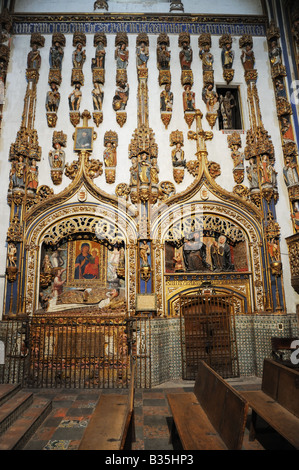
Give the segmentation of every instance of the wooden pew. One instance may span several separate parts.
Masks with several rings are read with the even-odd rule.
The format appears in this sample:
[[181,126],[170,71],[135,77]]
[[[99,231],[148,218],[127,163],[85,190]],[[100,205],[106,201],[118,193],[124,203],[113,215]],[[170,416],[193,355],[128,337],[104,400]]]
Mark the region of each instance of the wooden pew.
[[256,436],[256,424],[257,416],[259,416],[294,447],[299,450],[299,372],[270,359],[264,359],[263,370],[262,387],[260,391],[244,391],[240,392],[247,401],[252,409],[252,413],[249,439],[254,440]]
[[129,393],[124,395],[112,393],[106,394],[102,394],[83,436],[80,444],[78,450],[125,450],[135,440],[134,423],[134,394],[135,364],[131,369],[131,376],[130,380]]
[[237,450],[241,449],[243,440],[248,408],[247,402],[223,379],[203,361],[200,361],[198,372],[193,392],[175,393],[171,393],[167,394],[168,401],[173,417],[173,422],[180,438],[182,445],[185,450]]

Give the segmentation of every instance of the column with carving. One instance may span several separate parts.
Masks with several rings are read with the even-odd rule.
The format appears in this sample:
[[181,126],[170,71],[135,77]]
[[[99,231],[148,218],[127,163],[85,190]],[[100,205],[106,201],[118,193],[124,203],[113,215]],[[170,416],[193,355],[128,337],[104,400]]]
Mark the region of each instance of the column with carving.
[[60,102],[60,98],[59,87],[61,85],[62,77],[61,71],[62,69],[62,63],[64,55],[65,37],[62,33],[54,33],[52,37],[52,44],[49,55],[50,68],[48,82],[51,90],[47,92],[46,99],[46,110],[47,122],[49,127],[56,127],[57,119],[57,113],[59,106]]
[[276,210],[275,206],[278,199],[277,177],[277,173],[274,166],[275,162],[275,153],[271,138],[265,128],[263,123],[258,92],[256,84],[258,77],[258,73],[255,67],[255,57],[253,49],[253,42],[252,37],[248,35],[243,35],[239,41],[239,45],[242,50],[241,55],[241,60],[244,70],[244,75],[247,86],[247,95],[249,107],[250,121],[251,126],[246,135],[245,159],[250,163],[246,170],[250,186],[250,199],[260,208],[263,230],[263,250],[265,267],[264,276],[264,304],[267,311],[275,311],[279,312],[285,309],[282,275],[282,267],[280,249],[280,227],[276,220]]
[[219,107],[219,99],[218,95],[214,89],[214,72],[213,68],[214,58],[211,52],[211,35],[208,33],[202,33],[198,39],[199,53],[200,58],[202,62],[203,81],[202,98],[206,105],[207,112],[206,113],[206,118],[209,123],[211,128],[213,128],[215,124],[218,117]]
[[129,57],[128,44],[128,37],[126,33],[117,33],[115,40],[115,47],[116,75],[116,89],[112,104],[113,108],[116,113],[116,120],[121,128],[125,124],[127,119],[126,108],[129,97],[129,87],[127,75],[127,69]]
[[181,49],[179,55],[181,70],[181,83],[184,88],[183,96],[183,100],[184,118],[190,129],[195,117],[195,111],[196,107],[195,102],[195,93],[192,88],[194,81],[191,66],[193,59],[193,51],[190,44],[190,34],[186,32],[181,32],[178,39],[178,44]]
[[165,33],[161,33],[157,39],[157,65],[159,72],[159,85],[164,86],[164,90],[160,93],[160,113],[161,119],[166,129],[167,129],[170,122],[172,116],[173,102],[173,94],[171,91],[171,78],[170,65],[171,53],[169,50],[169,37]]
[[96,33],[94,36],[94,46],[96,49],[95,56],[92,60],[92,66],[91,64],[93,83],[92,97],[93,107],[93,120],[97,127],[102,123],[103,119],[103,115],[102,108],[104,96],[103,87],[105,83],[105,61],[106,53],[105,48],[107,45],[107,41],[105,33]]
[[10,178],[8,194],[8,202],[11,208],[10,224],[7,236],[8,245],[7,258],[6,283],[5,314],[13,314],[25,312],[24,281],[22,274],[24,267],[24,259],[25,241],[23,237],[23,222],[27,210],[38,201],[40,189],[38,185],[38,168],[37,164],[41,159],[41,149],[39,145],[37,132],[34,127],[35,121],[36,99],[36,89],[39,78],[39,71],[41,64],[41,60],[39,48],[44,46],[45,38],[38,33],[33,33],[30,42],[31,50],[28,54],[26,74],[27,84],[21,124],[15,142],[11,144],[9,158],[11,165]]
[[73,90],[68,96],[70,116],[70,120],[73,126],[76,127],[80,121],[80,107],[82,96],[81,86],[84,86],[84,80],[83,67],[86,60],[86,52],[84,48],[86,45],[86,35],[83,33],[75,33],[73,36],[73,46],[75,48],[72,54],[72,66],[71,85],[73,86]]
[[0,129],[1,131],[2,119],[3,108],[5,101],[5,93],[6,79],[10,54],[11,39],[13,23],[12,18],[7,9],[8,8],[4,8],[1,14],[0,19],[1,30],[0,33]]

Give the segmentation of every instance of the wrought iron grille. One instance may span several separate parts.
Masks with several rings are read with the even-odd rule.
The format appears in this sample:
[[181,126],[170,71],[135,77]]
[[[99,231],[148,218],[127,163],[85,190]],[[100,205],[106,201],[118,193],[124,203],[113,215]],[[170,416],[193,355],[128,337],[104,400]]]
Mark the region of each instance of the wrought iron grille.
[[180,296],[182,360],[183,360],[183,378],[187,380],[195,380],[197,374],[198,364],[198,360],[203,360],[218,373],[224,378],[235,377],[239,376],[238,358],[237,349],[234,318],[231,295],[222,295],[210,293],[206,294],[194,293]]
[[5,364],[0,367],[0,383],[20,383],[24,386],[35,388],[127,388],[130,380],[130,362],[133,354],[136,364],[135,387],[149,388],[151,383],[150,324],[150,318],[134,318],[130,319],[106,317],[70,316],[37,316],[25,321],[10,321],[0,322],[0,338],[5,346]]

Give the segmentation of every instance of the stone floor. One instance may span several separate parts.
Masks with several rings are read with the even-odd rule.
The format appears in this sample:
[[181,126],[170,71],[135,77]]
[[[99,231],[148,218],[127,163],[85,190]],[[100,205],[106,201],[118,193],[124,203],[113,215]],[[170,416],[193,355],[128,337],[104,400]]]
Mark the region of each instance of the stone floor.
[[[52,411],[26,445],[24,450],[77,450],[86,427],[98,401],[101,393],[129,393],[125,390],[99,390],[49,389],[34,390],[37,395],[52,399]],[[169,451],[182,450],[178,439],[170,444],[169,439],[172,419],[166,396],[167,392],[183,391],[192,391],[193,382],[177,381],[162,384],[151,389],[136,389],[135,394],[135,426],[136,440],[132,446],[132,450],[152,450]],[[278,449],[285,450],[289,447],[281,438],[261,425],[261,434],[259,441],[249,442],[247,425],[245,432],[243,450],[267,450]],[[261,379],[254,377],[244,379],[232,379],[228,382],[238,390],[259,390],[261,385]]]

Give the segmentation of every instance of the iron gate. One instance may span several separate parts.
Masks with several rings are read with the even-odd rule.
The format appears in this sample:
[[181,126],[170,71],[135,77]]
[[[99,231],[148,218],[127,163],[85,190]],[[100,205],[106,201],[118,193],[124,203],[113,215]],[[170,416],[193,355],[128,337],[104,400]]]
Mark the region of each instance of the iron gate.
[[239,376],[238,358],[236,341],[234,315],[232,305],[232,295],[209,293],[202,294],[193,292],[180,297],[181,336],[183,368],[183,378],[187,380],[195,380],[197,373],[199,360],[203,360],[218,373],[224,378],[235,377]]
[[19,383],[29,388],[127,388],[130,380],[130,362],[133,354],[136,363],[135,386],[145,388],[150,387],[151,380],[150,373],[150,322],[148,318],[138,318],[128,319],[124,318],[69,316],[65,317],[43,316],[21,321],[14,320],[0,322],[0,337],[5,345],[5,364],[0,365],[0,383]]

